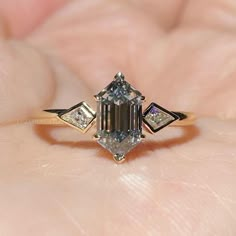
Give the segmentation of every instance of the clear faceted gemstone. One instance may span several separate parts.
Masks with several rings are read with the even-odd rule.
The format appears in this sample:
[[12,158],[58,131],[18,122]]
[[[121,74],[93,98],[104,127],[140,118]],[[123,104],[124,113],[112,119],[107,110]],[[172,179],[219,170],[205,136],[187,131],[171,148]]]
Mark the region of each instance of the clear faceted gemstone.
[[111,152],[116,160],[122,160],[126,154],[138,144],[141,142],[142,130],[142,96],[140,92],[133,88],[130,84],[125,81],[123,76],[117,74],[114,81],[110,84],[96,96],[97,100],[97,131],[98,143]]
[[178,117],[172,113],[161,107],[153,103],[144,113],[145,114],[143,120],[144,118],[144,121],[148,126],[151,130],[155,132],[175,121]]
[[161,111],[155,114],[153,114],[150,112],[145,118],[145,119],[155,130],[161,127],[166,125],[167,123],[171,123],[169,122],[176,120],[173,117],[168,114],[164,112]]
[[91,109],[87,104],[83,102],[77,106],[71,109],[69,109],[69,111],[61,115],[60,118],[72,125],[79,128],[81,131],[85,131],[91,123],[95,118],[95,112],[91,110]]
[[75,120],[76,121],[77,121],[80,126],[85,127],[89,124],[92,118],[92,115],[88,114],[86,114],[86,113],[80,106],[78,109],[73,112],[72,116]]

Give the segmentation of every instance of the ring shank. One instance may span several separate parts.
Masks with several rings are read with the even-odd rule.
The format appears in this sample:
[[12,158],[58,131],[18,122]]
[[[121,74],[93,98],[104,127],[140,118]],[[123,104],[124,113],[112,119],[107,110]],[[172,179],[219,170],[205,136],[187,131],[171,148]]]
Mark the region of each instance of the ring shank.
[[[63,111],[61,110],[49,110],[47,111],[43,111],[36,114],[32,117],[31,121],[33,124],[40,125],[48,125],[63,126],[67,126],[62,120],[58,119],[58,111]],[[194,113],[188,112],[176,112],[176,111],[172,113],[174,113],[181,118],[169,125],[172,126],[176,127],[180,126],[189,126],[194,124],[196,119],[196,115],[195,117]]]
[[178,117],[179,115],[180,119],[172,123],[170,126],[176,126],[174,127],[181,126],[187,126],[194,125],[196,120],[196,115],[194,113],[190,112],[172,112],[175,113]]

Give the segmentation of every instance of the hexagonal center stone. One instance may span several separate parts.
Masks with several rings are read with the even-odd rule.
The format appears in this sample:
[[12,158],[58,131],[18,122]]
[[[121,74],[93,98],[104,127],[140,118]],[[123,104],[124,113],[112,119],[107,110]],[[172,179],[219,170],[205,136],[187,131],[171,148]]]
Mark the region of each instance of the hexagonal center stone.
[[124,76],[120,73],[118,73],[115,78],[115,80],[111,83],[103,90],[99,94],[95,96],[97,100],[97,133],[98,143],[113,154],[114,158],[118,161],[123,160],[125,155],[138,144],[141,142],[142,132],[142,103],[143,97],[141,93],[135,89],[128,83],[124,80]]

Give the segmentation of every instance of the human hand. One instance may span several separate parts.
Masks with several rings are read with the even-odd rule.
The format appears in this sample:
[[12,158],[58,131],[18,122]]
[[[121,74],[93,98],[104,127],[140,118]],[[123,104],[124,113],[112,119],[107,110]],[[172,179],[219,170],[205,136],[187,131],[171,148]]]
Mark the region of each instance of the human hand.
[[[235,21],[236,3],[232,0],[167,1],[153,0],[106,1],[22,0],[11,0],[0,3],[1,30],[0,87],[1,114],[0,119],[0,188],[0,236],[55,235],[115,235],[176,235],[235,235],[236,205],[236,158],[236,108],[235,104],[236,94],[236,66]],[[66,108],[83,100],[87,101],[92,105],[92,96],[108,84],[117,71],[123,71],[128,81],[143,93],[151,101],[155,101],[171,110],[195,111],[201,117],[195,127],[184,130],[176,129],[165,129],[136,148],[129,154],[125,163],[117,166],[102,148],[91,140],[91,136],[83,136],[72,129],[57,129],[46,127],[34,127],[28,123],[20,124],[15,121],[28,119],[36,112],[46,108]]]

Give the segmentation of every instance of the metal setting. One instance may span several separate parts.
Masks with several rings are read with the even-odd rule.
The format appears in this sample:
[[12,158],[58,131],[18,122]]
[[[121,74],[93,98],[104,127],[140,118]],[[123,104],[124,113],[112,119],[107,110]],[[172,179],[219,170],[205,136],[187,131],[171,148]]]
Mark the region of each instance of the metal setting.
[[58,110],[47,110],[47,112],[57,113],[58,114],[57,118],[66,124],[78,130],[83,133],[85,133],[93,126],[95,122],[96,114],[89,105],[84,102],[80,102],[80,103],[68,109]]
[[145,125],[152,133],[156,133],[162,129],[169,125],[177,120],[180,120],[180,117],[177,115],[178,113],[171,112],[160,106],[155,103],[151,103],[148,108],[144,111],[143,117],[143,121]]
[[120,72],[115,75],[114,79],[109,85],[96,95],[94,96],[97,103],[97,109],[96,113],[87,103],[82,102],[68,109],[57,109],[45,110],[44,113],[38,114],[34,119],[35,124],[67,125],[77,129],[83,133],[87,132],[92,127],[96,125],[97,131],[94,136],[94,139],[104,148],[112,153],[114,160],[118,163],[123,162],[127,153],[137,146],[145,137],[143,133],[143,125],[148,129],[150,133],[156,133],[167,126],[184,126],[194,124],[195,116],[191,113],[169,111],[155,103],[151,103],[142,113],[142,107],[145,97],[125,80],[125,76]]

